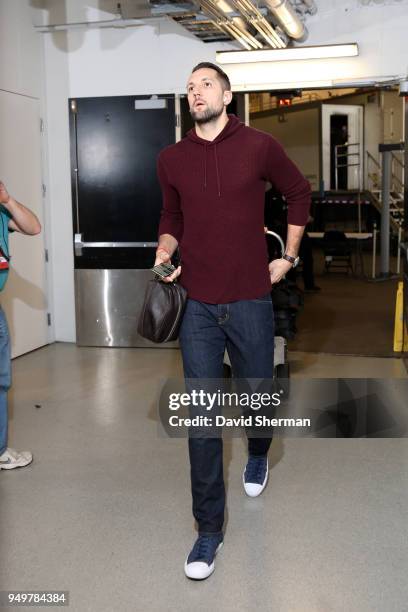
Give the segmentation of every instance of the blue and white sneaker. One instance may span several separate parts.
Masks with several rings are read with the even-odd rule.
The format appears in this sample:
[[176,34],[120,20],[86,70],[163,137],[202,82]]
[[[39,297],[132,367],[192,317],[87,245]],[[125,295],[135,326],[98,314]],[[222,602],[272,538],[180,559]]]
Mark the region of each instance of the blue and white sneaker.
[[185,574],[189,578],[197,580],[202,580],[208,578],[213,572],[215,568],[215,564],[214,560],[217,553],[223,544],[223,535],[200,535],[196,541],[189,555],[186,560],[184,567]]
[[266,486],[269,472],[268,465],[268,460],[267,456],[252,456],[250,455],[245,469],[243,475],[243,483],[246,494],[251,497],[256,497],[260,495]]

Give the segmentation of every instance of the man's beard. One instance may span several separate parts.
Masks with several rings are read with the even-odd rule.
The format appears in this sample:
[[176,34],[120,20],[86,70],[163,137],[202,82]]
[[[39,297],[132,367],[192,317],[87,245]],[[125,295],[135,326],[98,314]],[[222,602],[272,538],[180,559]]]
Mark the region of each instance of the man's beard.
[[190,114],[195,123],[200,124],[204,124],[213,121],[219,117],[223,113],[224,107],[222,104],[218,110],[212,107],[207,106],[207,109],[204,111],[197,111],[193,109],[190,109]]

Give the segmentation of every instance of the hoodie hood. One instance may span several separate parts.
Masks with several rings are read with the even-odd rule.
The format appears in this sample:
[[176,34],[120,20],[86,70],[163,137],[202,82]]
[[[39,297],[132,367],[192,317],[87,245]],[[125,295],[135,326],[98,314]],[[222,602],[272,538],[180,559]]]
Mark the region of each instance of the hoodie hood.
[[245,126],[235,115],[229,114],[228,117],[228,122],[223,129],[214,140],[210,141],[204,139],[200,137],[196,134],[195,127],[188,131],[186,137],[192,141],[203,146],[208,146],[215,145],[226,139],[230,137]]
[[228,122],[223,129],[214,140],[209,141],[198,136],[194,128],[189,131],[186,136],[189,140],[203,147],[203,183],[204,189],[207,189],[207,152],[208,148],[213,148],[214,153],[218,193],[218,197],[221,197],[221,175],[217,152],[217,145],[235,134],[246,126],[235,115],[229,114],[228,117]]

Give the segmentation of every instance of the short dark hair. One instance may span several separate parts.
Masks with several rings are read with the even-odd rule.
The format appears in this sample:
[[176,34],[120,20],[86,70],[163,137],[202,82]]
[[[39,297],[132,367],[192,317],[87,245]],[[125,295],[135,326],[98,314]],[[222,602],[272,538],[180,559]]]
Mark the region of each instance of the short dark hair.
[[231,84],[229,78],[225,72],[217,65],[213,63],[209,62],[202,62],[193,67],[192,73],[203,68],[207,68],[212,69],[217,72],[218,76],[221,81],[224,92],[226,90],[231,90]]

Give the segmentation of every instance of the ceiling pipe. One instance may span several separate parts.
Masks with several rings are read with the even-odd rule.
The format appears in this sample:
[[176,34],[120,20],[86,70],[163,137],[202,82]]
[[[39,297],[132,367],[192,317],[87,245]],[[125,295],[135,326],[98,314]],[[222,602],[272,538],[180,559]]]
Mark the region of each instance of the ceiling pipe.
[[240,18],[231,18],[221,10],[219,5],[212,0],[201,0],[201,6],[204,11],[213,18],[213,23],[220,29],[232,36],[246,49],[262,49],[263,45],[244,27],[241,26]]
[[247,18],[251,20],[253,26],[260,31],[262,30],[268,34],[272,40],[272,46],[276,48],[285,47],[286,45],[286,41],[283,41],[275,31],[273,27],[258,10],[251,0],[235,0],[238,6],[242,5],[245,12],[246,10]]
[[264,0],[265,4],[276,18],[283,29],[290,37],[298,41],[304,41],[307,37],[307,29],[299,18],[289,0]]
[[220,11],[221,11],[232,20],[235,25],[236,25],[242,30],[246,31],[246,25],[245,20],[240,17],[233,17],[234,9],[228,1],[229,0],[214,0],[214,3]]
[[206,14],[212,18],[212,22],[217,28],[236,40],[247,50],[254,49],[258,49],[255,38],[253,41],[249,39],[250,35],[246,31],[241,30],[240,26],[235,23],[230,19],[217,7],[209,0],[201,0],[201,8]]
[[286,40],[281,37],[253,3],[249,0],[231,0],[231,2],[236,9],[252,27],[256,29],[271,48],[284,48],[286,45]]

